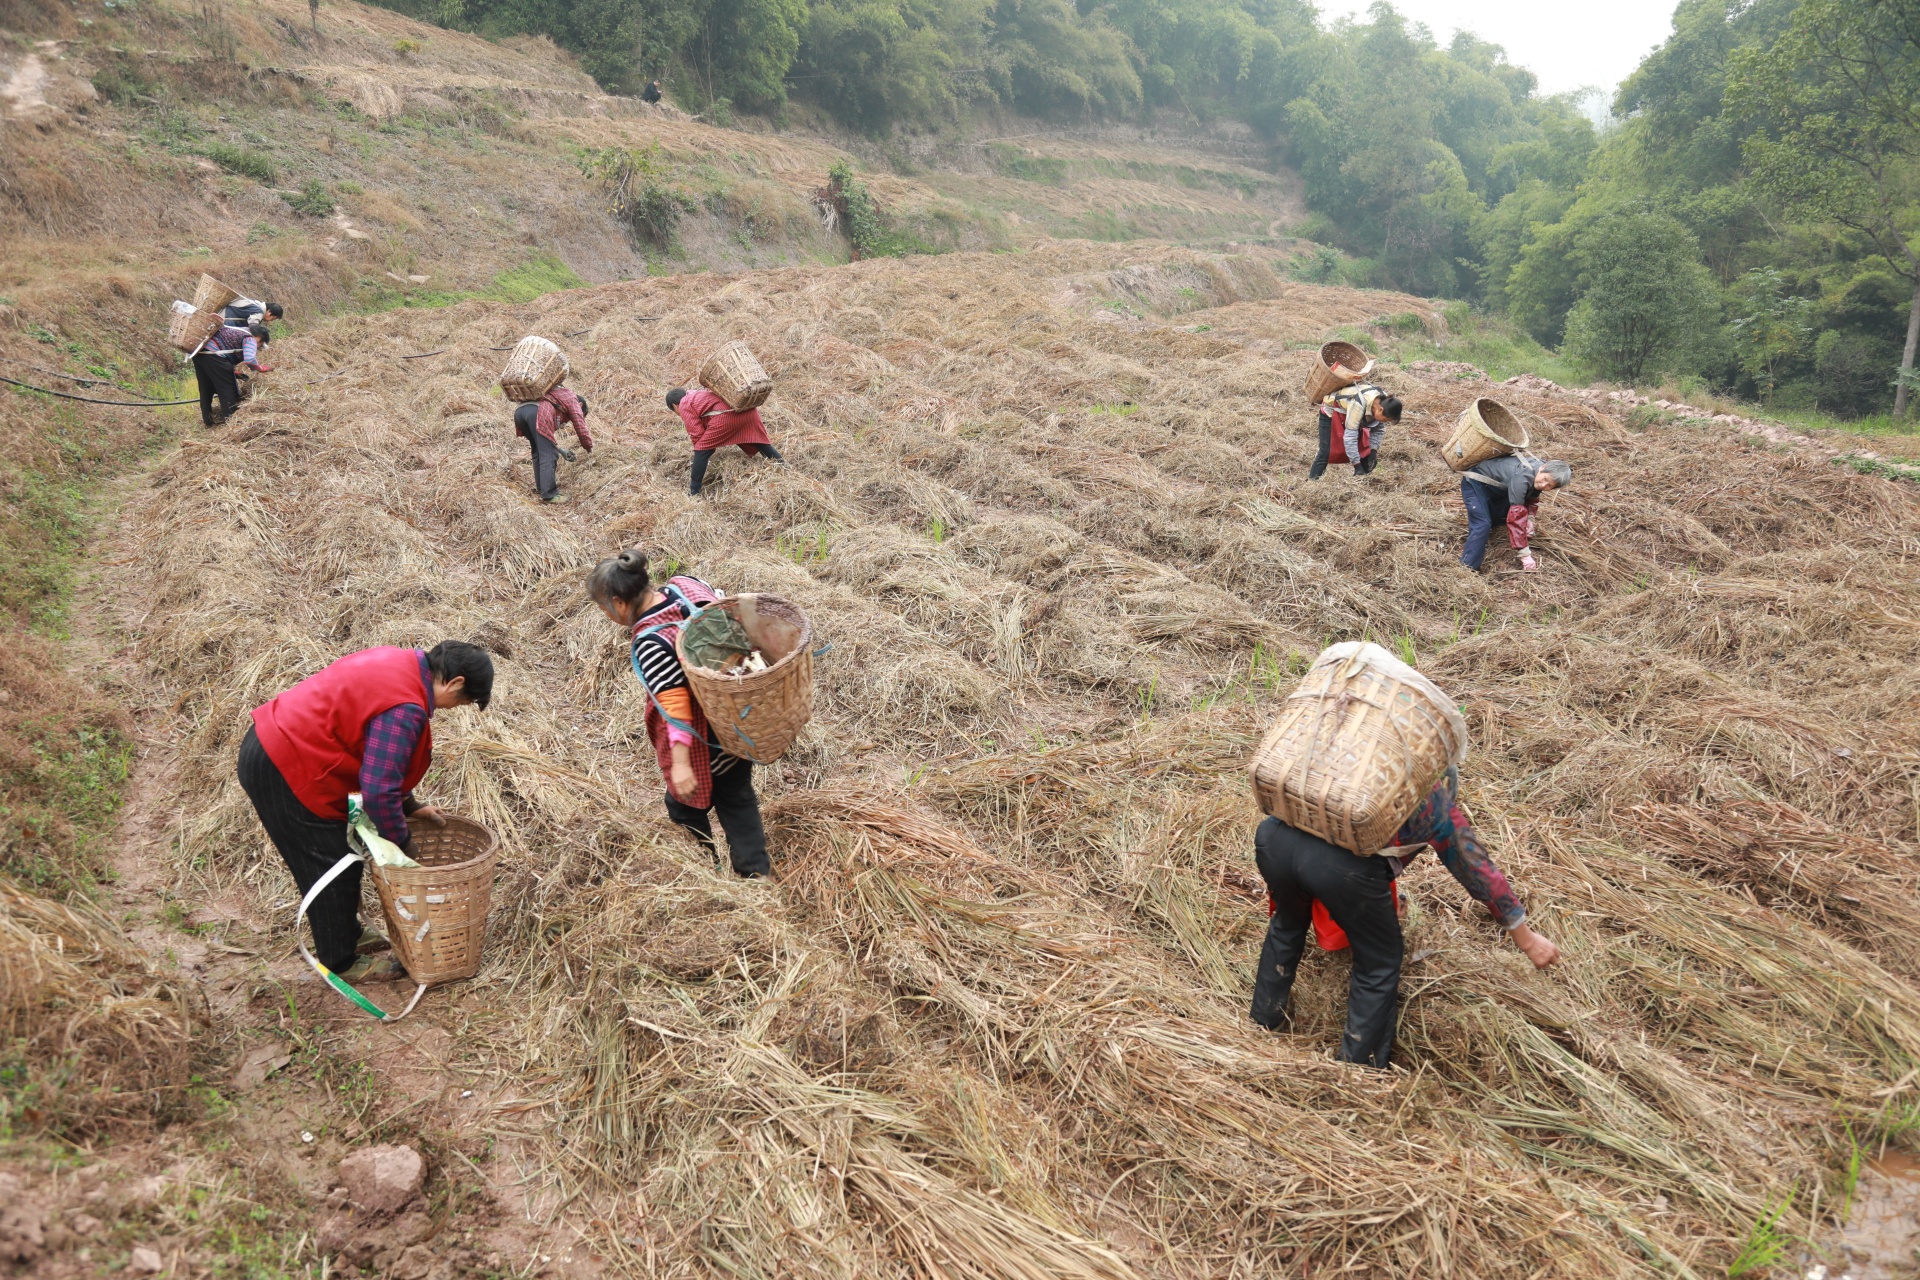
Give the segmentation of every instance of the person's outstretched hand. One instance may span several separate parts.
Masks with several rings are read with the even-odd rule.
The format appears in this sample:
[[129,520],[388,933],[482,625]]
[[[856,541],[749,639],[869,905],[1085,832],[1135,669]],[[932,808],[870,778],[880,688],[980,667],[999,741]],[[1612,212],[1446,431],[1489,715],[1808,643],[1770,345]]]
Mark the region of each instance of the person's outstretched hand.
[[273,372],[273,366],[265,364],[257,364],[253,367],[260,373],[269,373]]
[[436,806],[424,805],[415,809],[411,816],[425,820],[436,826],[445,826],[447,818]]
[[1537,969],[1543,969],[1557,962],[1560,956],[1560,951],[1556,944],[1524,923],[1511,930],[1511,938]]

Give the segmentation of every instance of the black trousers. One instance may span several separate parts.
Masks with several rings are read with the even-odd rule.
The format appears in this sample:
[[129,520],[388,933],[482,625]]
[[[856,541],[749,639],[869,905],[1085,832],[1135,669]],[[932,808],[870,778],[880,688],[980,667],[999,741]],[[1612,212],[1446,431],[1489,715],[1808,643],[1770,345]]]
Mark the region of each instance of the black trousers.
[[[256,730],[249,728],[239,751],[238,778],[263,825],[294,878],[302,896],[349,851],[346,822],[317,816],[300,801],[257,739]],[[334,973],[342,972],[354,963],[361,927],[358,909],[361,895],[362,864],[358,860],[315,899],[308,913],[316,958]]]
[[670,820],[692,832],[717,859],[717,852],[709,815],[717,813],[727,839],[732,869],[741,877],[768,876],[771,869],[765,834],[757,799],[751,783],[752,763],[742,760],[726,772],[714,775],[710,808],[702,809],[681,803],[669,791],[664,798]]
[[516,432],[528,440],[531,449],[535,488],[543,499],[551,498],[557,491],[557,470],[558,444],[536,430],[538,404],[523,404],[516,410],[515,419]]
[[[1323,410],[1318,416],[1318,450],[1315,462],[1310,466],[1309,479],[1318,479],[1323,475],[1330,461],[1332,441],[1332,417]],[[1374,469],[1378,458],[1378,431],[1374,424],[1368,423],[1372,438],[1372,450],[1365,459],[1348,459],[1354,465],[1355,475],[1367,475]]]
[[[217,425],[233,413],[242,399],[235,371],[235,363],[227,357],[202,352],[194,356],[192,361],[197,380],[203,424],[209,427]],[[221,404],[217,418],[213,407],[216,396]]]
[[1395,904],[1391,865],[1380,857],[1361,857],[1269,817],[1256,830],[1256,862],[1275,905],[1256,972],[1251,1018],[1268,1029],[1280,1026],[1304,950],[1314,898],[1322,902],[1350,939],[1352,959],[1348,1016],[1338,1059],[1383,1068],[1388,1065],[1397,1023],[1397,993],[1405,945]]
[[[690,476],[690,494],[697,497],[702,489],[705,474],[712,456],[717,450],[711,449],[694,451]],[[743,444],[738,447],[750,456],[760,455],[775,461],[781,460],[782,456],[771,444]]]

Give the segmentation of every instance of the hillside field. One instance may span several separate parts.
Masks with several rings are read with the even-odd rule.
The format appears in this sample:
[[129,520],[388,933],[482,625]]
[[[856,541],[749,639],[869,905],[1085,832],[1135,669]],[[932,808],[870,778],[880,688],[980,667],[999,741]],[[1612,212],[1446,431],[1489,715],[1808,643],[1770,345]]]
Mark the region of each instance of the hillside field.
[[[1292,279],[1291,179],[1202,148],[1063,132],[920,173],[862,171],[877,196],[954,251],[856,262],[810,200],[844,150],[820,138],[726,130],[599,94],[548,45],[488,43],[359,6],[266,0],[228,17],[232,54],[209,59],[205,11],[143,6],[30,56],[75,81],[117,47],[150,90],[116,103],[47,81],[46,114],[1,136],[11,155],[56,162],[10,188],[0,373],[112,400],[179,391],[155,326],[202,269],[293,304],[256,398],[226,426],[203,431],[192,408],[120,410],[8,391],[3,536],[14,644],[0,661],[5,878],[0,880],[0,1271],[56,1278],[122,1274],[150,1247],[167,1277],[810,1277],[1711,1277],[1834,1258],[1849,1211],[1885,1192],[1873,1160],[1920,1135],[1920,510],[1912,485],[1836,464],[1830,451],[1694,419],[1616,415],[1534,379],[1492,384],[1469,366],[1385,359],[1379,379],[1409,406],[1374,475],[1307,479],[1314,420],[1301,390],[1315,348],[1338,335],[1387,351],[1448,324],[1433,300]],[[505,849],[481,975],[428,993],[408,1021],[380,1026],[313,982],[294,953],[292,885],[233,777],[250,709],[346,651],[447,638],[485,644],[500,672],[491,710],[442,712],[424,795],[488,824]],[[1395,1070],[1338,1065],[1348,961],[1309,947],[1288,1032],[1259,1032],[1245,1016],[1265,914],[1246,757],[1315,653],[1363,637],[1413,660],[1461,704],[1472,730],[1463,799],[1562,963],[1536,972],[1430,856],[1413,864]],[[773,880],[735,880],[668,823],[623,638],[584,595],[591,564],[629,544],[729,591],[777,591],[808,610],[821,653],[815,719],[781,763],[755,771],[773,842]],[[1522,576],[1497,537],[1483,577],[1458,565],[1465,511],[1437,447],[1475,396],[1497,395],[1576,479],[1542,504],[1539,574]],[[718,455],[702,498],[687,497],[688,439],[661,396],[732,338],[746,339],[777,380],[765,417],[784,464]],[[599,446],[560,467],[566,506],[540,505],[498,381],[504,348],[531,331],[565,346]],[[566,147],[658,145],[676,184],[718,183],[665,251],[611,220]],[[425,1207],[392,1223],[347,1223],[329,1197],[339,1159],[374,1142],[410,1142],[428,1158]],[[221,138],[269,157],[273,181],[229,172],[203,154]],[[339,204],[323,219],[287,203],[313,179]],[[1158,239],[1087,239],[1101,210]],[[9,76],[39,45],[8,35]]]

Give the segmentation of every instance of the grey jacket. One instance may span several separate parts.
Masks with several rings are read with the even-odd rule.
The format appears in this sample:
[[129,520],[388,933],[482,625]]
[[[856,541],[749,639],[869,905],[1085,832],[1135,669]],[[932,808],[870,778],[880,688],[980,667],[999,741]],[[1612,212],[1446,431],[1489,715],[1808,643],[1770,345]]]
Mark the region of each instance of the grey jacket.
[[1539,493],[1532,485],[1541,465],[1539,460],[1528,455],[1508,455],[1485,461],[1462,473],[1463,478],[1473,480],[1493,488],[1505,488],[1510,505],[1525,505],[1539,500]]

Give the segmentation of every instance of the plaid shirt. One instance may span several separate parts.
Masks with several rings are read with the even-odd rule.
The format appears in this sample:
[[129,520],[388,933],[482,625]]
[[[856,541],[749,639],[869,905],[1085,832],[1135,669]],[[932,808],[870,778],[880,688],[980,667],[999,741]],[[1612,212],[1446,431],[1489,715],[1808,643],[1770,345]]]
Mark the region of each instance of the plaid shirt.
[[559,422],[564,419],[571,424],[583,448],[590,452],[594,446],[586,421],[586,416],[576,395],[564,386],[556,386],[537,402],[536,431],[549,440],[556,440],[556,432]]
[[[1509,930],[1526,921],[1526,911],[1503,872],[1497,867],[1478,840],[1472,822],[1456,799],[1451,774],[1401,827],[1394,842],[1399,846],[1430,844],[1453,877],[1477,900],[1484,903],[1504,928]],[[1391,858],[1400,870],[1418,853]]]
[[430,708],[433,704],[432,676],[423,653],[419,660],[427,707],[404,702],[369,719],[359,778],[364,808],[380,834],[403,849],[411,839],[405,816],[411,805],[411,793],[402,791],[406,773],[422,733],[429,724]]

